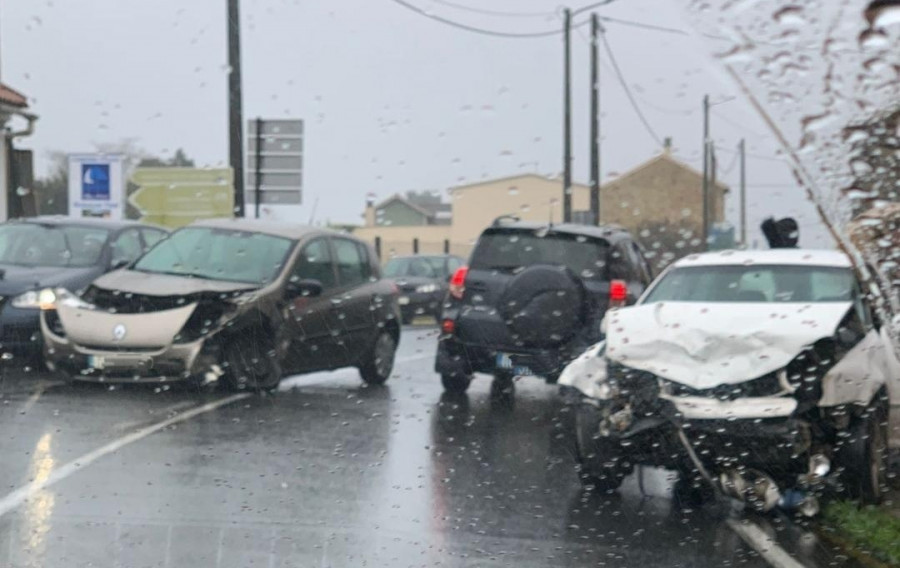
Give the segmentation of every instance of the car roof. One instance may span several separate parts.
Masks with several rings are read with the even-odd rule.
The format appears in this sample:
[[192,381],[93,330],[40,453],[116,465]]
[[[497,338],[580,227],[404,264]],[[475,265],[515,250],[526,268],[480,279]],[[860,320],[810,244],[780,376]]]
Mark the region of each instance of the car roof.
[[34,217],[14,219],[7,221],[10,223],[20,223],[50,225],[91,227],[104,228],[116,231],[130,227],[145,227],[157,229],[166,230],[165,228],[154,225],[132,220],[116,220],[99,218],[83,217],[74,217],[59,215],[44,215]]
[[204,227],[254,232],[296,240],[315,235],[321,235],[342,236],[352,238],[352,235],[318,227],[314,227],[296,224],[257,219],[235,218],[218,218],[193,221],[188,227]]
[[513,221],[509,222],[496,222],[485,231],[502,230],[520,230],[535,231],[543,229],[547,229],[553,232],[574,235],[580,235],[603,239],[611,243],[626,239],[630,239],[631,235],[623,228],[612,225],[596,226],[570,223],[552,224],[523,221]]
[[800,249],[770,249],[768,250],[729,250],[689,255],[675,262],[673,267],[696,266],[709,266],[755,264],[820,266],[850,268],[852,265],[847,255],[842,252],[834,250]]
[[439,254],[423,254],[401,255],[393,256],[390,260],[404,259],[417,258],[462,258],[457,255],[449,254]]

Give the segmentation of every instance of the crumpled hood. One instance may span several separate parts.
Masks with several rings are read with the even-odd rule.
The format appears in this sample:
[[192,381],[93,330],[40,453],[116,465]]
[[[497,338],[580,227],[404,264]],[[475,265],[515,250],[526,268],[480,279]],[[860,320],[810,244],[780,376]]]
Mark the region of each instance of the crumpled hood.
[[247,283],[233,282],[143,272],[131,270],[116,270],[97,279],[94,284],[100,288],[153,296],[165,296],[188,295],[203,292],[211,292],[215,293],[254,289],[256,286]]
[[820,339],[834,334],[840,322],[852,305],[848,302],[807,303],[720,303],[662,302],[621,309],[608,314],[606,357],[623,365],[653,373],[657,376],[695,388],[704,389],[724,384],[735,384],[756,378],[784,367],[806,347]]

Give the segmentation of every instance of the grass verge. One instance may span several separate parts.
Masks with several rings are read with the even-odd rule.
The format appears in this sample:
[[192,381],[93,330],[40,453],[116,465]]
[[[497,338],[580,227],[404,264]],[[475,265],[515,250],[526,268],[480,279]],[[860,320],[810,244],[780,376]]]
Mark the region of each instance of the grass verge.
[[823,523],[836,531],[839,536],[853,546],[857,547],[867,554],[891,566],[900,565],[900,519],[881,509],[870,506],[861,507],[856,503],[848,501],[833,501],[825,507],[822,517]]

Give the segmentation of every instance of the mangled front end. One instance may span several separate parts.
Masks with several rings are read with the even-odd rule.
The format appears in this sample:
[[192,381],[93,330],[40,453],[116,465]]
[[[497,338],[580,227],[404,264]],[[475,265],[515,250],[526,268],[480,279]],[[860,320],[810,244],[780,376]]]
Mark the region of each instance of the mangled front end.
[[778,505],[801,506],[806,513],[815,513],[814,500],[808,497],[830,484],[870,500],[878,495],[878,478],[860,479],[858,462],[877,449],[867,438],[866,425],[888,418],[882,402],[886,381],[879,358],[888,356],[876,331],[867,332],[849,303],[795,304],[721,304],[713,313],[708,304],[660,303],[620,310],[610,315],[607,341],[588,351],[565,370],[559,383],[574,392],[578,451],[585,477],[603,487],[614,488],[635,464],[662,466],[708,479],[722,490],[765,511]]
[[45,311],[42,318],[42,329],[45,339],[45,354],[48,365],[81,380],[153,382],[191,378],[214,380],[222,373],[216,362],[221,361],[219,334],[238,319],[246,290],[185,290],[181,293],[159,295],[108,289],[93,285],[80,297],[63,293],[54,310]]

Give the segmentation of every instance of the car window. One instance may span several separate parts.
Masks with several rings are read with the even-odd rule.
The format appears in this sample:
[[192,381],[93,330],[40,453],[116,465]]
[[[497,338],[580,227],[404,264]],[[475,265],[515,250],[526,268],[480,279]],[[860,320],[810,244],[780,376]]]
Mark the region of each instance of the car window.
[[652,281],[652,272],[636,242],[632,242],[630,246],[632,259],[635,263],[635,267],[639,276],[639,280],[646,286]]
[[334,248],[339,281],[340,286],[356,286],[368,280],[368,270],[356,242],[346,239],[337,238],[332,240]]
[[485,232],[479,239],[471,258],[471,268],[504,271],[513,271],[536,264],[544,264],[566,266],[581,277],[595,280],[604,278],[608,245],[606,241],[565,233],[537,232],[517,230],[496,230]]
[[290,239],[255,232],[203,227],[188,227],[179,230],[141,257],[133,269],[146,272],[170,274],[260,285],[271,282],[283,269],[285,260],[293,245]]
[[143,251],[143,248],[140,239],[140,235],[137,229],[127,229],[118,235],[112,244],[111,264],[116,264],[120,262],[131,262],[138,258]]
[[854,281],[852,271],[846,268],[783,265],[763,266],[747,266],[716,265],[710,266],[678,267],[667,272],[651,290],[643,303],[662,301],[733,302],[849,302]]
[[307,243],[302,250],[291,276],[292,280],[310,279],[319,281],[325,289],[334,288],[338,284],[327,238],[320,238]]
[[21,223],[11,223],[0,226],[0,264],[10,264],[28,266],[73,267],[94,265],[98,263],[110,232],[105,228],[101,228],[55,224]]
[[144,228],[142,231],[144,241],[144,245],[146,249],[150,249],[158,242],[166,237],[168,235],[163,231],[154,229],[150,229]]
[[370,279],[374,276],[373,272],[372,263],[368,247],[364,243],[360,242],[357,245],[362,264],[361,269],[365,279]]
[[453,274],[459,267],[463,265],[463,262],[459,259],[455,257],[449,257],[447,261],[447,271],[444,276],[449,276]]
[[626,248],[619,245],[617,245],[610,249],[609,256],[609,278],[613,279],[629,281],[634,280],[636,275],[633,269],[633,266],[630,259],[631,257]]
[[438,273],[435,267],[429,259],[421,258],[412,258],[408,264],[407,275],[413,277],[436,278]]

